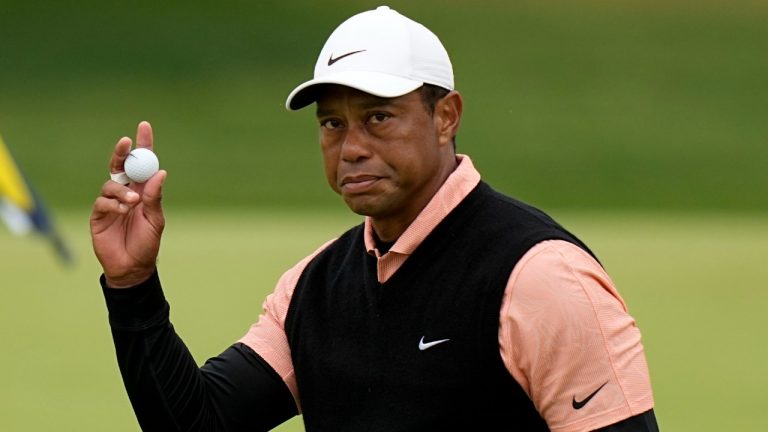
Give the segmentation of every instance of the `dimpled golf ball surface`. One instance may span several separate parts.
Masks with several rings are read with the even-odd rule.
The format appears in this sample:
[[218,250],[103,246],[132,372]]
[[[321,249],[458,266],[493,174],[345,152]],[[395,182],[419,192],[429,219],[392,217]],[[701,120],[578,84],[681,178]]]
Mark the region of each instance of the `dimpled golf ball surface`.
[[127,176],[133,181],[139,183],[144,183],[158,171],[159,167],[159,162],[157,157],[151,150],[144,148],[136,148],[129,153],[124,163],[124,169]]

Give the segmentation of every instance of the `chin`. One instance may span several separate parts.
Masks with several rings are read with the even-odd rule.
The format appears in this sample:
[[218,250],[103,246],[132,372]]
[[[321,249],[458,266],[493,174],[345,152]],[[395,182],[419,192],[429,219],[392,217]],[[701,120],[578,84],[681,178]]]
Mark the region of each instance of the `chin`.
[[353,212],[359,215],[366,216],[375,216],[379,211],[378,206],[370,199],[366,199],[362,197],[354,197],[352,198],[344,197],[344,200],[349,209]]

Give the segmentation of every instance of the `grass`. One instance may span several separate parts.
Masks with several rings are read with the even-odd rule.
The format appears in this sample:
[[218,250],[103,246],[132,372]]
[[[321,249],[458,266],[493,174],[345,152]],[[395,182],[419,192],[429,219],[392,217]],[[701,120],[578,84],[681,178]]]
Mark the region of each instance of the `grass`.
[[[560,0],[476,3],[438,0],[411,1],[393,0],[391,6],[427,24],[439,34],[452,56],[458,87],[466,101],[458,144],[497,187],[548,206],[677,209],[768,210],[768,200],[757,200],[768,182],[765,111],[768,89],[765,83],[768,8],[753,0],[687,2]],[[170,171],[177,202],[193,206],[285,206],[294,203],[332,207],[325,185],[319,182],[320,157],[312,112],[287,113],[282,106],[291,88],[310,76],[318,50],[332,28],[349,14],[379,5],[373,0],[320,2],[234,1],[225,5],[197,0],[183,3],[140,0],[120,4],[83,0],[67,1],[3,1],[0,32],[0,132],[44,197],[59,208],[88,205],[94,187],[102,180],[110,149],[119,137],[134,134],[136,123],[148,118],[155,126],[161,164]],[[553,178],[569,187],[552,187]]]
[[[644,212],[593,213],[557,211],[551,214],[589,243],[606,266],[642,330],[662,429],[679,431],[766,430],[768,423],[760,414],[763,392],[768,383],[765,341],[768,336],[768,294],[762,287],[768,275],[763,259],[768,255],[768,222],[749,214],[708,214]],[[138,431],[119,376],[98,283],[99,267],[90,250],[86,212],[58,213],[61,228],[79,258],[73,268],[61,268],[40,239],[14,237],[0,230],[0,281],[4,295],[0,306],[0,336],[5,354],[0,360],[0,425],[4,431]],[[244,333],[258,315],[263,297],[270,291],[281,273],[324,241],[358,220],[345,212],[242,211],[222,210],[195,211],[171,209],[159,263],[174,324],[199,362],[217,354]],[[302,431],[299,417],[277,429],[283,432]]]

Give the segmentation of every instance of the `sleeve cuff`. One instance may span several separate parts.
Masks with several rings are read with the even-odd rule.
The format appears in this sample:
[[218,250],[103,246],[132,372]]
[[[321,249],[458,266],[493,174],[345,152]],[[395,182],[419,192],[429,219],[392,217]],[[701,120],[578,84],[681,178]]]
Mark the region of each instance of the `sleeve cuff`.
[[132,331],[140,331],[167,323],[169,315],[169,306],[163,294],[157,270],[144,283],[128,288],[111,288],[106,285],[105,275],[101,274],[100,281],[109,314],[109,321],[113,330]]

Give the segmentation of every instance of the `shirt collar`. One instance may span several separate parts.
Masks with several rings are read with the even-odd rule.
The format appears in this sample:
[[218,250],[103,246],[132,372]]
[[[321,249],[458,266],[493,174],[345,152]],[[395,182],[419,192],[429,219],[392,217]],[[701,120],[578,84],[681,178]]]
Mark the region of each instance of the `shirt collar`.
[[[441,187],[415,219],[391,247],[389,252],[407,255],[411,254],[415,249],[429,234],[480,182],[480,176],[468,155],[456,154],[458,166],[449,176]],[[381,256],[375,247],[371,217],[365,217],[364,240],[366,249],[368,253],[377,257]]]

